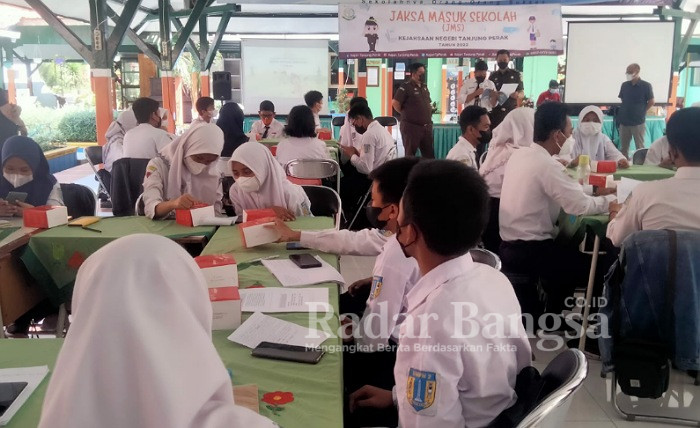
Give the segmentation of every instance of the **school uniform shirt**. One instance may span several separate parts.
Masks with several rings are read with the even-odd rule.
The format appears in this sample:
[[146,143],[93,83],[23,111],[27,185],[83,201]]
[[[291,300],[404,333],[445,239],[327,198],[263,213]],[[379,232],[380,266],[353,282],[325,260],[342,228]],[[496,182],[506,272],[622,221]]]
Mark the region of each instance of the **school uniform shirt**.
[[463,163],[471,168],[478,169],[476,157],[476,148],[467,140],[462,136],[460,136],[456,144],[448,153],[446,160],[455,160]]
[[[269,126],[268,134],[263,138],[267,139],[271,139],[282,138],[284,135],[284,126],[279,120],[273,119]],[[257,120],[259,121],[254,122],[251,128],[251,132],[253,135],[260,134],[262,137],[265,133],[265,126],[262,120]]]
[[389,344],[389,339],[398,342],[400,327],[405,318],[406,305],[405,301],[406,296],[419,280],[421,275],[417,262],[414,258],[405,256],[394,234],[387,242],[374,264],[371,290],[363,316],[354,335],[357,345],[367,348],[367,352],[380,351]]
[[389,160],[389,156],[394,146],[394,142],[392,137],[383,126],[375,120],[370,123],[362,137],[362,144],[361,148],[357,148],[361,155],[353,155],[350,160],[359,173],[368,174],[376,168]]
[[351,125],[346,121],[341,127],[340,132],[340,136],[339,145],[347,147],[356,147],[359,151],[361,147],[362,135],[355,130],[355,127]]
[[60,183],[56,183],[53,187],[45,205],[54,206],[65,206],[60,185]]
[[464,107],[471,105],[480,106],[486,108],[490,112],[493,106],[490,101],[486,102],[482,101],[481,96],[473,98],[470,103],[466,103],[467,96],[475,92],[477,89],[482,88],[485,90],[489,90],[496,91],[496,87],[492,80],[485,79],[480,85],[475,78],[466,78],[464,81],[458,95],[458,104],[464,104]]
[[316,132],[317,131],[321,129],[322,129],[319,113],[313,113],[315,125]]
[[[396,385],[394,390],[398,408],[400,427],[424,427],[457,428],[485,426],[517,400],[514,389],[517,374],[525,367],[531,365],[531,349],[520,319],[521,310],[511,284],[504,275],[487,265],[475,263],[468,253],[440,265],[423,276],[407,295],[407,314],[400,330],[399,346],[394,371]],[[494,319],[503,319],[499,326],[502,330],[496,334]],[[461,333],[455,326],[462,326]]]
[[123,139],[123,157],[127,158],[146,159],[154,159],[160,151],[173,140],[170,135],[164,130],[154,127],[147,123],[143,123],[126,132]]
[[609,203],[615,200],[617,196],[593,197],[585,194],[581,185],[567,174],[565,168],[539,144],[535,143],[528,147],[523,147],[513,152],[506,166],[501,195],[499,214],[500,234],[503,241],[514,241],[518,240],[535,241],[553,239],[555,223],[562,208],[567,214],[579,215],[600,214],[608,212]]
[[664,160],[670,158],[670,152],[668,140],[666,136],[663,136],[652,143],[647,152],[646,159],[645,157],[644,165],[658,165]]
[[392,233],[381,229],[363,229],[359,231],[341,230],[336,230],[330,229],[321,231],[301,231],[300,244],[305,247],[315,249],[327,253],[347,255],[378,256],[382,251],[385,245],[393,235]]
[[330,159],[330,157],[326,144],[317,138],[305,137],[307,138],[287,137],[278,143],[277,147],[276,156],[277,161],[283,166],[293,159]]
[[615,246],[620,246],[626,237],[639,230],[652,230],[671,229],[700,231],[700,167],[681,167],[677,171],[675,176],[667,179],[640,183],[633,191],[616,217],[608,223],[607,236]]

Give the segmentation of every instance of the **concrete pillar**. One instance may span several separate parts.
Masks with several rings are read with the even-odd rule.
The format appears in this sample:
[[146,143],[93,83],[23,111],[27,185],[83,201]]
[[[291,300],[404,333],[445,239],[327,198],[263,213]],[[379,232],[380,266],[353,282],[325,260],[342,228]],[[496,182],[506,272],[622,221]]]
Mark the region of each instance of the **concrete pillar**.
[[201,97],[211,97],[211,92],[210,75],[209,71],[202,71],[200,74],[201,83],[200,84],[200,91]]
[[11,67],[7,69],[7,75],[8,79],[7,84],[8,97],[9,103],[13,104],[17,103],[16,93],[15,78],[15,71]]
[[171,134],[175,134],[175,120],[177,111],[176,104],[176,84],[174,74],[172,71],[161,70],[160,74],[161,76],[161,82],[163,102],[163,108],[169,111],[168,123],[168,130]]
[[113,120],[113,112],[112,107],[114,103],[112,87],[112,78],[110,69],[91,69],[92,88],[95,95],[96,117],[97,137],[98,143],[102,145],[106,144],[105,132]]
[[367,80],[367,73],[365,72],[358,72],[357,85],[358,85],[357,92],[358,90],[357,96],[361,97],[366,98]]

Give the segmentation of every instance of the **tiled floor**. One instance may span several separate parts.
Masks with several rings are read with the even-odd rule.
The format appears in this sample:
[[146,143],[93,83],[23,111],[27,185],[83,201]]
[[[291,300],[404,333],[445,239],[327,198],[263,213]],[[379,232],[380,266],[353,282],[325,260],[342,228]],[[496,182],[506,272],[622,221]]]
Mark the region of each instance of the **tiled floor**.
[[[606,379],[600,376],[601,362],[589,360],[589,372],[583,386],[575,396],[568,413],[566,428],[652,428],[670,426],[666,424],[643,422],[628,422],[616,413],[610,400],[611,376]],[[700,421],[700,386],[693,386],[693,379],[684,373],[674,372],[669,390],[661,400],[633,400],[623,395],[618,396],[618,401],[624,410],[630,410],[632,405],[639,406],[635,411],[640,413],[649,412],[656,414],[696,419]],[[341,272],[349,284],[357,279],[371,276],[374,257],[342,256],[341,261]],[[556,355],[558,351],[544,351],[537,349],[536,343],[532,342],[535,359],[534,364],[541,372]],[[679,396],[682,400],[679,407]]]

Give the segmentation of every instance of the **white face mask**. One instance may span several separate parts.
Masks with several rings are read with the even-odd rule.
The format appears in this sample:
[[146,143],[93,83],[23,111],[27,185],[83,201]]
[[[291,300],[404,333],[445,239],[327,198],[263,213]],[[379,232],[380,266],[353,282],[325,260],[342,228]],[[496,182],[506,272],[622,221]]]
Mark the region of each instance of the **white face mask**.
[[638,75],[634,74],[626,73],[626,77],[627,81],[630,81],[634,79]]
[[190,173],[194,175],[198,175],[204,172],[204,171],[208,166],[209,165],[202,164],[195,161],[189,157],[184,158],[184,163],[187,168],[190,172]]
[[239,177],[236,181],[236,183],[241,190],[246,193],[257,192],[260,188],[261,185],[257,177],[253,176],[254,177]]
[[554,94],[558,93],[558,89],[551,89],[548,91],[552,94]]
[[589,136],[596,135],[601,132],[602,128],[602,124],[601,123],[593,122],[584,122],[579,125],[579,127],[583,135]]
[[28,175],[16,174],[9,174],[4,172],[3,175],[6,180],[16,188],[20,187],[34,180],[32,174]]

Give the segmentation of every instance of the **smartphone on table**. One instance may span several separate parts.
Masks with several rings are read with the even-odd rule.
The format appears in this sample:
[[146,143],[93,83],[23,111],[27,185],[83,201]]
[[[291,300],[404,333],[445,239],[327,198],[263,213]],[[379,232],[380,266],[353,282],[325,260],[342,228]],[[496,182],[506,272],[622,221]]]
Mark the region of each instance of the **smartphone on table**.
[[15,205],[19,202],[25,202],[26,198],[28,197],[28,193],[22,192],[10,191],[7,196],[6,201],[10,204]]
[[310,254],[306,253],[300,254],[293,254],[289,255],[290,260],[294,263],[300,268],[302,269],[317,268],[322,266],[321,262]]
[[317,364],[321,359],[325,352],[319,349],[268,342],[261,342],[252,352],[252,356],[256,357],[312,364]]

